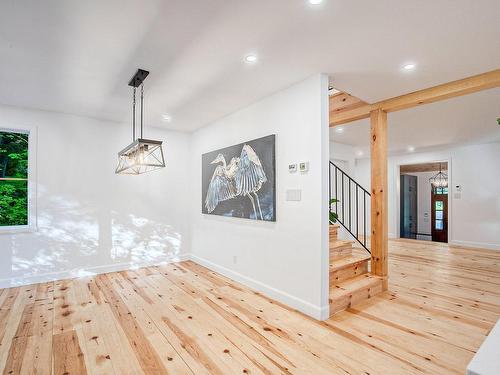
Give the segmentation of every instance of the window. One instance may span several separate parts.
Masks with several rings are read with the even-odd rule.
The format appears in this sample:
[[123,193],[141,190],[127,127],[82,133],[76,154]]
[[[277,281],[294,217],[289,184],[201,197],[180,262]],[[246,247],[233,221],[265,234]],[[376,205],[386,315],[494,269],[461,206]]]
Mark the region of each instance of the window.
[[444,228],[444,205],[443,201],[435,201],[435,229],[438,230],[443,230]]
[[30,136],[28,131],[13,131],[0,129],[0,228],[4,229],[14,227],[14,228],[27,227],[30,223],[30,210],[29,173],[30,145],[29,138]]
[[444,229],[443,224],[443,220],[436,220],[435,227],[436,230],[442,230]]
[[447,195],[448,193],[448,187],[436,187],[438,188],[434,188],[434,194],[440,194]]

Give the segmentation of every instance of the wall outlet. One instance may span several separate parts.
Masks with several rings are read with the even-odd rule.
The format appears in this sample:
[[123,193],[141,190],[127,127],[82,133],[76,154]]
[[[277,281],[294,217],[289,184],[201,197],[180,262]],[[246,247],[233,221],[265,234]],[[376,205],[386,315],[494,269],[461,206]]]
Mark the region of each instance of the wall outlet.
[[309,162],[300,162],[299,167],[300,172],[302,172],[303,173],[308,171],[309,169]]
[[286,200],[289,201],[301,201],[301,190],[299,189],[289,189],[287,190],[286,191]]
[[288,169],[289,167],[289,172],[291,173],[295,173],[297,170],[297,164],[289,164]]

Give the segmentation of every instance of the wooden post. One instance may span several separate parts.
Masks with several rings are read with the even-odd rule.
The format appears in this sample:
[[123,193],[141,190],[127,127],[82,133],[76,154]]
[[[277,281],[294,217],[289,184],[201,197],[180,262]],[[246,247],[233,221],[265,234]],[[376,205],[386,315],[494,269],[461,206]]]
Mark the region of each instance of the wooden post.
[[371,272],[376,275],[384,278],[383,286],[383,290],[387,290],[388,286],[388,187],[387,164],[387,113],[379,108],[370,113],[371,127],[371,261]]

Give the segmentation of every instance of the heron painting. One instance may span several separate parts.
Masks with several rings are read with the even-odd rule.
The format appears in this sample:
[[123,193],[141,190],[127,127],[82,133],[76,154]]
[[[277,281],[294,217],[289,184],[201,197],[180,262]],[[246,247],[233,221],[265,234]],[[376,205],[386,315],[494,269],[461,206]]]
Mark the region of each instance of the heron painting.
[[275,136],[271,135],[208,153],[202,155],[202,213],[267,221],[275,221],[276,212],[275,201]]

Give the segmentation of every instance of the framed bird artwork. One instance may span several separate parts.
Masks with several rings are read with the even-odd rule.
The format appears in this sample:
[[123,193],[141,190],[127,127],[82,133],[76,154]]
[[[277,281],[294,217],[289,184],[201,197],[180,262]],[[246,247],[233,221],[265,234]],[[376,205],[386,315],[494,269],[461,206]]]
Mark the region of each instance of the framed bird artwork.
[[266,221],[276,221],[275,153],[275,134],[245,142],[207,153],[202,155],[202,213],[206,214]]

